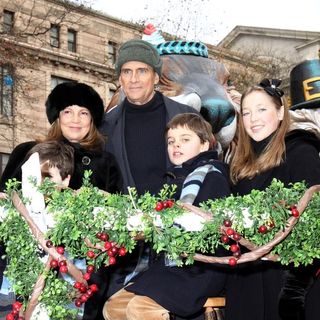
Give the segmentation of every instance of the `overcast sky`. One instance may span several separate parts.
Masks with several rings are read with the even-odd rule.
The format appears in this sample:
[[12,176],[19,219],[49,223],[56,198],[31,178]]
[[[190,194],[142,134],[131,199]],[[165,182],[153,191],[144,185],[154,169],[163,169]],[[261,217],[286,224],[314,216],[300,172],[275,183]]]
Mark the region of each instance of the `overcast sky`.
[[[91,0],[92,8],[105,12],[107,14],[129,21],[135,21],[138,19],[155,24],[160,21],[168,28],[172,23],[164,20],[176,21],[181,17],[185,24],[190,23],[185,29],[191,30],[187,36],[181,31],[181,33],[187,37],[187,40],[199,40],[209,43],[216,44],[232,30],[237,25],[311,31],[320,31],[320,20],[319,16],[320,8],[320,0],[283,1],[279,0],[196,0]],[[164,30],[164,31],[176,33],[175,30]],[[166,3],[170,2],[170,8]]]

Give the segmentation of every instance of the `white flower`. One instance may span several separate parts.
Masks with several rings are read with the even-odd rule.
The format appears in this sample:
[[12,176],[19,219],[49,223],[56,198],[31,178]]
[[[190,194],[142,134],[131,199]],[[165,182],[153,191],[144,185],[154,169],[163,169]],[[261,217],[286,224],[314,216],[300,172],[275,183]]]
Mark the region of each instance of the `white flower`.
[[153,222],[156,227],[158,227],[162,228],[163,226],[162,220],[160,215],[158,214],[156,214],[154,218]]
[[6,218],[8,211],[8,209],[4,208],[6,207],[0,206],[0,222],[1,222]]
[[174,222],[179,225],[184,229],[187,231],[200,231],[203,229],[203,225],[206,220],[202,217],[192,212],[188,212],[174,219]]
[[143,230],[144,224],[142,220],[143,214],[143,212],[139,211],[137,211],[134,215],[130,216],[127,220],[127,225],[126,225],[128,230],[130,231],[135,230]]
[[243,224],[244,228],[251,228],[253,226],[254,220],[251,219],[251,215],[248,208],[246,208],[242,210],[243,218]]

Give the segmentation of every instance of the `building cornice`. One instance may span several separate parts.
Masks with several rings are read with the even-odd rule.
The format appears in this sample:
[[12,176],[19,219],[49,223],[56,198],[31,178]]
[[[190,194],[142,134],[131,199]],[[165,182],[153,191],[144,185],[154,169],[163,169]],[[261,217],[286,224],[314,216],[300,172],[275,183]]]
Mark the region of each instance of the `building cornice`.
[[293,39],[306,41],[307,40],[311,41],[320,37],[320,32],[309,31],[291,30],[286,29],[266,28],[261,27],[241,26],[236,26],[227,36],[218,43],[217,47],[230,48],[235,40],[239,37],[243,35],[258,36],[262,36],[267,37]]

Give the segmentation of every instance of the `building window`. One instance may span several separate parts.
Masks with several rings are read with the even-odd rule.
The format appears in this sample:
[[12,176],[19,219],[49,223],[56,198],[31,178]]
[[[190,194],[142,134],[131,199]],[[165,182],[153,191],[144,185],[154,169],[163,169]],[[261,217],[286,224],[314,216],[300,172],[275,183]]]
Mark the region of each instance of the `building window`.
[[111,41],[108,42],[107,51],[107,59],[110,64],[114,64],[116,60],[116,47],[117,47],[116,43],[115,43]]
[[56,25],[51,25],[50,32],[50,45],[53,47],[59,48],[60,46],[60,27]]
[[0,176],[1,176],[8,162],[9,156],[9,155],[4,153],[0,153]]
[[66,78],[55,76],[51,76],[51,90],[53,90],[58,84],[68,82],[73,82],[75,81],[67,78]]
[[2,115],[9,116],[7,117],[12,116],[13,104],[13,80],[12,71],[11,67],[5,66],[0,66],[0,75],[1,79],[0,90],[0,112]]
[[68,51],[72,52],[76,52],[76,31],[72,30],[73,29],[68,29]]
[[3,29],[4,33],[11,33],[13,31],[14,19],[14,12],[9,11],[5,10],[3,12]]

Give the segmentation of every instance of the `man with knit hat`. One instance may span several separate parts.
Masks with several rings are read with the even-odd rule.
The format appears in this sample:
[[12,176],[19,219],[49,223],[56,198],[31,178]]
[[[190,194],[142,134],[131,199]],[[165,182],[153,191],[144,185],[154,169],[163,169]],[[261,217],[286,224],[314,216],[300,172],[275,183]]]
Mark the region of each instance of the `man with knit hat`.
[[[106,113],[100,131],[107,136],[106,149],[115,155],[123,176],[123,192],[127,193],[127,187],[135,187],[139,195],[143,194],[148,191],[156,195],[166,181],[164,177],[169,163],[164,134],[167,122],[178,114],[187,112],[196,113],[194,109],[186,105],[181,104],[163,95],[155,89],[161,75],[162,61],[155,47],[147,41],[135,39],[125,42],[120,48],[115,67],[119,82],[126,97],[123,102]],[[137,249],[138,263],[134,258],[134,254],[130,257],[132,261],[124,261],[123,266],[117,265],[119,279],[113,280],[113,285],[118,282],[119,286],[113,288],[114,292],[123,287],[128,281],[132,281],[134,276],[148,267],[147,250],[143,250],[142,243]]]
[[122,103],[107,113],[100,129],[107,137],[107,150],[114,154],[120,166],[124,178],[123,191],[127,193],[127,187],[135,187],[140,195],[148,191],[152,194],[156,194],[161,188],[165,182],[164,177],[168,163],[164,134],[166,123],[177,114],[187,112],[196,112],[193,108],[176,102],[164,96],[159,92],[155,91],[155,87],[159,81],[161,75],[162,61],[155,47],[148,42],[138,39],[126,41],[120,48],[115,67],[119,82],[126,97]]

